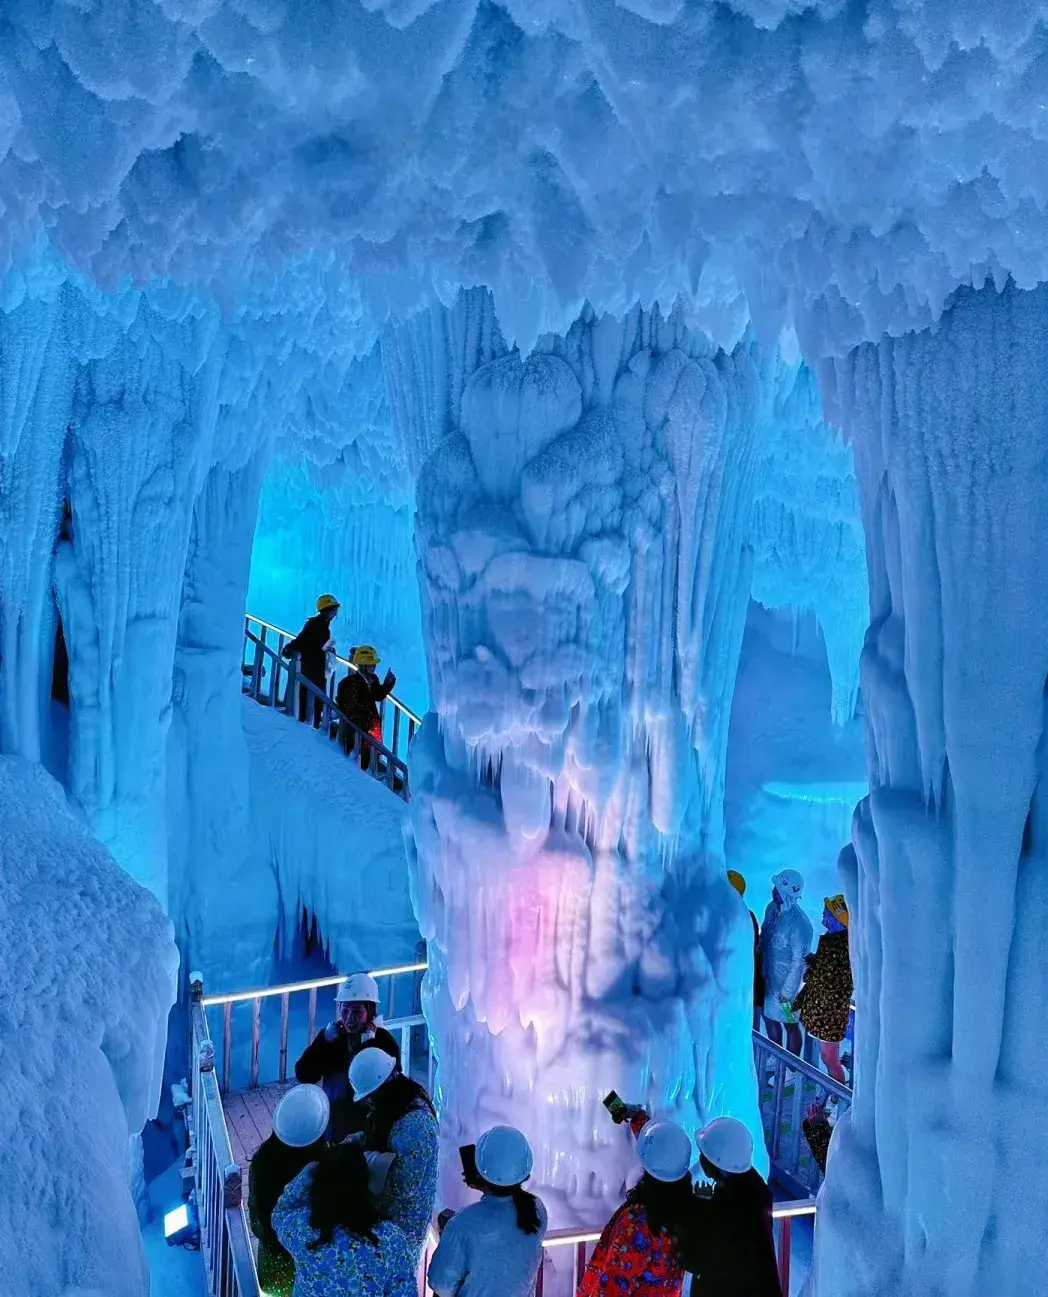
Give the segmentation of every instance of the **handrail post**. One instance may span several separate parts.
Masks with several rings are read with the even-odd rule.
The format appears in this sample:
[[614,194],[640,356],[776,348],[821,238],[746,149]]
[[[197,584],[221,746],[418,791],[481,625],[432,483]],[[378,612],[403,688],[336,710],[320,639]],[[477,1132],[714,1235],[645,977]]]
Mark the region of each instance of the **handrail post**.
[[297,715],[297,696],[298,654],[293,654],[288,661],[286,694],[285,699],[285,713],[293,718]]
[[779,1221],[778,1256],[777,1258],[781,1291],[788,1296],[790,1289],[790,1270],[792,1239],[792,1220],[790,1216],[784,1216]]

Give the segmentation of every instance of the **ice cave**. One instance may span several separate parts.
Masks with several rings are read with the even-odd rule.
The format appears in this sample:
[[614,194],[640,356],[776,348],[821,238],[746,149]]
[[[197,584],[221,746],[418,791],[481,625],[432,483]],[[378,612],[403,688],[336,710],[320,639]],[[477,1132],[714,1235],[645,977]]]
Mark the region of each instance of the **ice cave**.
[[[0,1269],[11,1297],[645,1297],[1028,1297],[1048,1289],[1048,1084],[1040,1064],[1048,874],[1048,0],[4,0],[0,5]],[[616,1280],[619,1252],[645,1265]]]

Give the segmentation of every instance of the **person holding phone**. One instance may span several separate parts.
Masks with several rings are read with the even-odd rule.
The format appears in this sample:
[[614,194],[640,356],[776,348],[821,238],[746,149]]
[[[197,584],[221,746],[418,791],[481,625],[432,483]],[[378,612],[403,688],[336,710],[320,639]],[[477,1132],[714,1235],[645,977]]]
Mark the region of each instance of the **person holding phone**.
[[539,1198],[522,1188],[532,1172],[533,1156],[526,1137],[514,1127],[499,1125],[485,1132],[475,1145],[460,1149],[465,1184],[480,1191],[482,1198],[448,1219],[429,1267],[428,1284],[437,1297],[533,1297],[547,1225],[547,1211]]

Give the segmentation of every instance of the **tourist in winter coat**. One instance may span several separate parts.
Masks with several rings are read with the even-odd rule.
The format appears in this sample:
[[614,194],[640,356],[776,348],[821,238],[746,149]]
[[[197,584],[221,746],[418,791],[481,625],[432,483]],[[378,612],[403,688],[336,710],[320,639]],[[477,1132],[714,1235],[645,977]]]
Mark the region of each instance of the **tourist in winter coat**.
[[793,1005],[808,1034],[819,1041],[822,1060],[830,1075],[842,1085],[848,1082],[839,1058],[840,1043],[847,1033],[853,985],[849,954],[848,925],[848,911],[843,894],[825,899],[823,922],[826,931],[820,938],[815,954],[808,956],[805,982]]
[[626,1111],[635,1134],[643,1175],[602,1231],[577,1291],[577,1297],[679,1297],[685,1273],[680,1258],[681,1239],[690,1231],[694,1207],[694,1193],[690,1176],[691,1142],[684,1130],[673,1122],[649,1120],[642,1109],[631,1108]]
[[293,1258],[295,1270],[293,1297],[332,1297],[336,1294],[358,1294],[362,1297],[417,1297],[417,1265],[410,1246],[402,1231],[382,1213],[369,1186],[369,1167],[362,1150],[353,1143],[327,1147],[319,1161],[303,1170],[280,1197],[271,1220],[280,1242]]
[[752,1165],[752,1137],[743,1123],[729,1116],[712,1120],[699,1135],[700,1165],[713,1186],[712,1193],[696,1195],[692,1230],[688,1242],[689,1255],[695,1257],[687,1266],[693,1272],[692,1297],[782,1297],[774,1244],[771,1190]]
[[367,974],[354,974],[341,982],[335,995],[336,1019],[320,1031],[296,1063],[295,1076],[301,1082],[316,1083],[322,1086],[331,1103],[331,1119],[327,1134],[330,1142],[339,1143],[349,1134],[363,1131],[367,1114],[364,1106],[355,1102],[349,1083],[349,1070],[352,1059],[364,1047],[373,1043],[386,1052],[399,1064],[400,1049],[395,1037],[377,1023],[378,989],[376,981]]
[[361,1050],[350,1063],[349,1079],[357,1099],[367,1103],[368,1113],[364,1136],[366,1149],[381,1153],[388,1152],[396,1155],[380,1204],[385,1212],[403,1231],[409,1241],[416,1266],[421,1259],[436,1200],[438,1169],[438,1131],[435,1110],[424,1088],[401,1072],[398,1063],[373,1043]]
[[814,1101],[807,1110],[802,1126],[802,1131],[811,1151],[813,1158],[821,1173],[825,1175],[828,1152],[833,1128],[827,1106]]
[[[351,671],[341,680],[336,693],[336,703],[341,714],[360,730],[379,743],[383,743],[382,724],[378,705],[390,695],[396,683],[396,676],[388,670],[383,680],[379,681],[376,669],[380,660],[374,648],[368,645],[352,648],[350,659],[357,670]],[[353,749],[355,735],[350,726],[343,724],[340,728],[340,738],[347,754]],[[360,756],[361,769],[366,770],[370,767],[371,746],[363,743]]]
[[542,1256],[542,1244],[547,1226],[547,1215],[541,1200],[522,1189],[534,1165],[530,1147],[522,1132],[508,1126],[496,1126],[482,1135],[476,1145],[475,1158],[482,1198],[453,1216],[446,1225],[428,1271],[428,1285],[438,1297],[533,1297]]
[[[763,1010],[765,990],[760,947],[760,926],[756,915],[753,911],[749,910],[752,923],[754,938],[754,959],[753,1004],[756,1009]],[[747,884],[744,876],[734,870],[727,870],[727,877],[732,887],[738,892],[739,896],[744,898]]]
[[329,1120],[329,1101],[323,1090],[316,1085],[300,1085],[286,1094],[276,1109],[273,1133],[263,1142],[250,1163],[248,1202],[250,1225],[258,1241],[257,1268],[260,1287],[270,1297],[291,1297],[294,1281],[294,1261],[281,1244],[272,1227],[272,1213],[284,1189],[311,1163],[317,1161],[326,1146],[323,1137]]
[[[317,615],[307,620],[299,634],[283,647],[283,656],[288,657],[299,654],[299,673],[314,685],[323,695],[326,691],[326,669],[329,644],[333,652],[331,624],[339,610],[339,603],[331,594],[322,594],[317,601]],[[309,690],[304,686],[299,687],[299,720],[305,722],[309,714]],[[323,700],[314,696],[312,712],[314,728],[320,728],[323,716]]]
[[805,958],[811,950],[813,931],[811,923],[800,906],[804,883],[802,875],[796,870],[788,869],[774,876],[772,900],[766,911],[760,935],[760,951],[765,984],[763,1015],[769,1040],[782,1045],[782,1025],[786,1023],[786,1046],[794,1054],[801,1054],[801,1030],[792,1007],[801,986],[805,970]]

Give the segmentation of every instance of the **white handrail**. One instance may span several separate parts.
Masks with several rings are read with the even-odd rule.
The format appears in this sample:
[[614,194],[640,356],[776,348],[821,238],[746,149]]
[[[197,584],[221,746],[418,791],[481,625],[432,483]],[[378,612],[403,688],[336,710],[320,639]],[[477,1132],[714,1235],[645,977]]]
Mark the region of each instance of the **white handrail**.
[[[343,974],[329,977],[298,982],[267,988],[205,996],[202,1002],[205,1008],[215,1006],[271,997],[303,991],[317,990],[338,985],[344,978]],[[408,973],[424,971],[428,968],[427,962],[421,962],[381,968],[369,971],[369,975],[377,980]]]
[[[252,614],[246,612],[245,620],[267,628],[289,640],[296,638],[295,633],[284,628],[278,626]],[[394,695],[390,694],[388,700],[408,718],[415,726],[420,726],[423,720]],[[354,672],[359,670],[351,661],[336,654],[335,659],[339,664]]]

